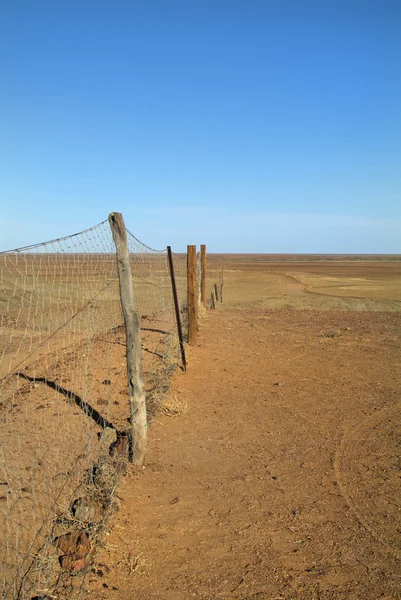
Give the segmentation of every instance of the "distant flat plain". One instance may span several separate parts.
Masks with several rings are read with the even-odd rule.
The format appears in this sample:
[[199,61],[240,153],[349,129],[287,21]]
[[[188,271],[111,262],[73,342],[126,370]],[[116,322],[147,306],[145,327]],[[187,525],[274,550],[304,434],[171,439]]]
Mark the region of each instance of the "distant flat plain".
[[276,307],[291,306],[296,309],[391,311],[401,311],[401,255],[323,255],[247,254],[208,254],[208,263],[211,279],[215,278],[218,270],[223,268],[224,278],[224,307],[239,308]]

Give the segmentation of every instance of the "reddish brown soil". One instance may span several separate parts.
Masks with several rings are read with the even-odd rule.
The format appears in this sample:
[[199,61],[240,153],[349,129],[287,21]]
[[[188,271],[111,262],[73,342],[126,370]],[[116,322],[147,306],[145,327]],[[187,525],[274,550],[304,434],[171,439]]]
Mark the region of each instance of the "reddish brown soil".
[[[68,345],[68,336],[51,340],[53,352],[34,355],[36,362],[22,364],[21,370],[1,383],[0,396],[0,593],[7,598],[31,598],[58,585],[54,592],[57,599],[82,596],[70,590],[69,570],[83,564],[60,560],[64,573],[60,576],[59,555],[53,542],[55,538],[65,533],[74,536],[91,521],[97,524],[108,520],[108,509],[121,465],[118,448],[112,448],[110,439],[101,436],[104,426],[112,426],[122,433],[128,430],[129,402],[126,377],[125,334],[123,326]],[[167,333],[172,321],[143,316],[141,337],[143,350],[142,365],[146,384],[150,422],[159,409],[178,359],[175,337]],[[95,487],[90,473],[100,464],[107,464],[107,478]],[[81,500],[96,507],[91,511],[80,511],[81,517],[72,514],[75,501]],[[98,530],[91,527],[91,545],[98,542]],[[82,573],[74,577],[75,588],[80,588]],[[10,329],[9,337],[16,332]]]
[[90,598],[176,600],[188,599],[257,600],[323,599],[394,600],[401,597],[401,540],[399,459],[400,441],[400,313],[299,310],[281,309],[213,311],[201,323],[198,347],[191,349],[189,373],[176,375],[171,393],[187,400],[189,411],[176,418],[160,417],[151,429],[148,467],[142,471],[131,468],[120,487],[121,507],[103,551],[97,554],[98,565],[89,580]]

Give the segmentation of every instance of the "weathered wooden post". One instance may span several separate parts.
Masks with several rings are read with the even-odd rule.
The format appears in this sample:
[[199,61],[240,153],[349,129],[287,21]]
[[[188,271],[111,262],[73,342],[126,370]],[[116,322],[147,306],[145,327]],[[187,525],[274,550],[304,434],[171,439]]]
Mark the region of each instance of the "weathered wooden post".
[[178,299],[176,284],[172,254],[171,246],[167,246],[167,250],[169,266],[172,288],[176,320],[180,349],[183,366],[183,370],[186,371],[186,359],[184,343],[183,338],[182,328],[180,314],[180,309]]
[[212,289],[211,296],[211,308],[214,309],[216,308],[214,292]]
[[201,254],[199,251],[197,254],[197,293],[198,311],[201,304],[201,284],[202,276],[201,269],[202,271],[201,260]]
[[123,218],[120,213],[110,213],[109,221],[116,249],[121,302],[125,325],[126,337],[126,357],[130,410],[131,432],[131,444],[130,461],[137,465],[144,465],[146,460],[147,440],[147,424],[145,390],[142,373],[140,330],[140,317],[135,311],[135,306],[128,246],[127,234]]
[[206,306],[206,245],[201,245],[201,302],[203,306]]
[[195,345],[197,340],[198,316],[197,280],[197,268],[196,245],[187,245],[187,280],[188,302],[188,343],[191,345]]
[[215,301],[218,302],[218,288],[216,282],[214,285]]

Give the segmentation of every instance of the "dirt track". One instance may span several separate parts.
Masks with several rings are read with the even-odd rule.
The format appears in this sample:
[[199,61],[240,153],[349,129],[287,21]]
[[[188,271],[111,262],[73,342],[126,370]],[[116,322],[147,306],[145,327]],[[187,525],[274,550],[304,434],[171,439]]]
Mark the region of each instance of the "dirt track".
[[233,600],[326,599],[395,600],[401,597],[400,487],[399,478],[400,418],[400,313],[366,312],[303,311],[286,309],[220,310],[210,313],[201,325],[199,345],[191,351],[189,374],[176,376],[171,393],[187,400],[189,411],[176,418],[161,417],[151,428],[148,467],[142,471],[132,470],[120,485],[121,507],[103,552],[98,554],[98,572],[90,577],[90,598],[183,600],[188,598]]

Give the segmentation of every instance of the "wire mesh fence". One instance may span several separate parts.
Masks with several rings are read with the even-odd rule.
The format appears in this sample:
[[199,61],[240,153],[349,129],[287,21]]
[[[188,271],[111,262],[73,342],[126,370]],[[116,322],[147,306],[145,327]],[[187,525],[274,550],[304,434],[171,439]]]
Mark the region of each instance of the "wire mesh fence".
[[[126,350],[114,244],[108,222],[104,221],[93,228],[72,236],[0,254],[0,512],[0,583],[3,598],[30,598],[53,593],[59,598],[85,597],[85,573],[97,540],[103,535],[115,503],[114,493],[119,476],[125,464],[129,411],[125,358]],[[142,318],[142,357],[150,420],[159,408],[170,377],[180,361],[166,251],[153,251],[128,232],[128,238],[136,308]],[[186,262],[183,256],[174,255],[177,289],[185,327],[186,297]]]
[[[128,231],[128,245],[130,253],[136,309],[141,316],[141,338],[143,353],[142,363],[144,377],[147,389],[147,405],[148,417],[150,421],[158,411],[161,405],[163,397],[168,389],[169,381],[172,373],[180,362],[180,354],[175,317],[171,281],[168,264],[167,250],[156,252],[146,248]],[[187,327],[186,306],[186,259],[173,254],[174,267],[178,298],[181,308],[181,319],[185,332]]]

